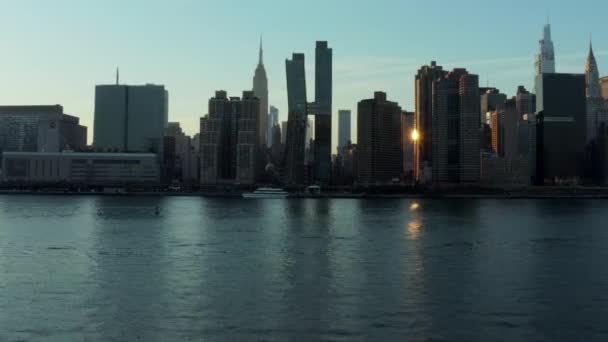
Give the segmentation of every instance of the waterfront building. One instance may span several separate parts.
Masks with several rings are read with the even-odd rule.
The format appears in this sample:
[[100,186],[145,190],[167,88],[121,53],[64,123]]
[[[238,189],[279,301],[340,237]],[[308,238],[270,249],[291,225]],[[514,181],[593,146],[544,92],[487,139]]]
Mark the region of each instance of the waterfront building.
[[357,183],[364,185],[384,184],[391,183],[395,178],[399,179],[403,174],[402,130],[401,126],[402,112],[401,107],[395,102],[388,101],[386,93],[382,92],[375,92],[372,99],[363,100],[358,103],[357,132]]
[[35,152],[5,152],[2,157],[3,171],[3,181],[27,185],[48,184],[68,184],[72,186],[100,186],[125,187],[139,185],[158,185],[160,181],[158,158],[156,154],[132,153],[85,153],[71,152],[57,153]]
[[529,159],[527,157],[519,156],[509,160],[506,158],[496,154],[481,152],[481,172],[480,181],[482,185],[501,188],[518,187],[526,186],[530,185]]
[[342,147],[348,145],[351,140],[351,110],[338,110],[338,121],[339,119],[338,128],[338,147]]
[[263,52],[262,41],[260,38],[259,55],[258,64],[256,68],[253,80],[253,94],[260,100],[260,105],[259,116],[257,120],[259,124],[258,131],[258,145],[263,152],[268,145],[267,137],[268,133],[269,96],[268,91],[268,81],[266,72],[263,61]]
[[433,60],[429,65],[422,66],[418,71],[415,77],[415,121],[416,127],[419,137],[417,144],[415,155],[415,177],[418,182],[424,183],[431,180],[433,162],[432,158],[433,134],[432,124],[433,108],[433,84],[436,80],[444,77],[447,72]]
[[87,127],[80,125],[78,117],[65,114],[62,106],[58,105],[48,106],[0,106],[0,154],[4,151],[13,152],[60,152],[67,149],[80,151],[85,149],[87,144]]
[[455,69],[444,77],[435,81],[433,85],[433,111],[432,124],[433,146],[433,163],[432,176],[433,182],[466,183],[479,181],[480,173],[480,127],[479,123],[480,111],[478,76],[469,73],[464,69]]
[[113,85],[97,85],[95,93],[94,133],[93,145],[97,151],[129,152],[151,152],[160,153],[162,149],[162,139],[168,123],[168,93],[163,85],[154,85],[150,84],[137,86],[117,84]]
[[[296,184],[302,184],[305,178],[322,183],[328,183],[331,176],[332,164],[331,160],[332,94],[332,85],[333,81],[332,70],[333,51],[328,46],[327,41],[316,41],[315,74],[315,102],[307,103],[304,54],[294,53],[291,60],[286,60],[287,87],[288,93],[288,124],[286,142],[286,154],[285,161],[286,177],[289,183]],[[314,164],[305,173],[311,177],[304,177],[307,117],[309,114],[314,116],[314,143],[311,148],[314,152]]]
[[415,130],[415,116],[414,112],[403,111],[401,121],[401,137],[403,157],[402,156],[403,164],[403,171],[405,178],[413,179],[415,166],[415,150],[418,139],[418,134]]
[[586,100],[586,82],[584,74],[543,74],[536,77],[537,91],[537,114],[534,123],[533,145],[531,149],[531,171],[536,185],[580,184],[585,169],[587,105]]
[[304,170],[307,119],[308,107],[306,89],[305,66],[305,58],[304,54],[298,53],[294,53],[291,60],[286,60],[287,91],[288,95],[288,115],[287,128],[285,142],[285,169],[287,182],[293,184],[302,184],[304,180]]
[[201,127],[200,182],[204,185],[238,184],[243,185],[250,185],[255,184],[258,173],[257,164],[258,141],[257,129],[259,114],[259,99],[255,97],[252,91],[244,91],[242,98],[236,97],[228,97],[226,91],[217,91],[214,97],[209,100],[209,109],[208,116],[201,118]]
[[309,114],[315,115],[314,153],[315,165],[315,180],[324,183],[328,183],[331,177],[332,132],[333,72],[333,52],[326,41],[316,41],[315,57],[315,102]]

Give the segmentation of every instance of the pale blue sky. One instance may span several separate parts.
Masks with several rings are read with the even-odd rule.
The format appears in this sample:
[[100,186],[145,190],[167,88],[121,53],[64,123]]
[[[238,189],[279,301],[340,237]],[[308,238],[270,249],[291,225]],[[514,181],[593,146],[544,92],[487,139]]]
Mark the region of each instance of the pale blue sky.
[[371,97],[374,90],[382,90],[408,110],[413,110],[414,75],[419,66],[433,60],[447,68],[464,67],[480,75],[482,86],[488,82],[512,96],[518,84],[532,87],[534,56],[546,16],[550,15],[556,49],[557,72],[583,72],[589,37],[591,32],[601,73],[608,70],[608,34],[605,17],[608,12],[608,2],[604,0],[557,1],[405,0],[312,0],[290,1],[268,0],[175,0],[171,1],[149,0],[18,0],[0,0],[0,31],[1,39],[0,70],[0,104],[62,104],[68,113],[80,116],[92,135],[95,84],[114,83],[114,67],[120,66],[122,83],[133,84],[154,83],[166,85],[170,95],[170,121],[180,121],[188,134],[197,133],[199,117],[206,113],[207,102],[216,89],[223,89],[235,96],[252,87],[252,77],[256,65],[259,35],[264,34],[265,63],[269,79],[270,103],[280,108],[282,121],[286,119],[285,59],[293,52],[305,52],[307,58],[309,95],[314,97],[314,48],[316,40],[327,40],[334,51],[334,115],[340,108],[351,109],[355,118],[357,101]]

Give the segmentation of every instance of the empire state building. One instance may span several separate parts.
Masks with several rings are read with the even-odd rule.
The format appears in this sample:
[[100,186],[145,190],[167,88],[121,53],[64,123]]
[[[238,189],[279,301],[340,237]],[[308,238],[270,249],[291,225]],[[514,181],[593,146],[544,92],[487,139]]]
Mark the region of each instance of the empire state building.
[[268,106],[268,83],[266,71],[263,62],[263,56],[262,41],[260,38],[259,59],[253,80],[253,88],[254,96],[260,99],[260,103],[258,137],[258,143],[261,148],[265,148],[267,145],[267,128]]

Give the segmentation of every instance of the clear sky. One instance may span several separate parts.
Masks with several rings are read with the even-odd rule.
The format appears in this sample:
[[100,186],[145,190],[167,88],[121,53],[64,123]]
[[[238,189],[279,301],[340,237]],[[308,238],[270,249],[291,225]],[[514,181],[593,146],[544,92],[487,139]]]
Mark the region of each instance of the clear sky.
[[[608,12],[608,0],[559,1],[429,0],[213,0],[36,0],[1,0],[0,105],[40,104],[63,104],[67,113],[79,116],[89,128],[89,141],[93,131],[94,85],[114,82],[116,66],[120,67],[122,84],[165,84],[170,94],[170,121],[180,121],[188,134],[198,133],[198,119],[207,112],[207,102],[217,89],[224,89],[234,96],[252,87],[252,79],[257,60],[259,37],[263,33],[265,62],[269,80],[270,103],[280,108],[280,120],[286,120],[285,60],[294,52],[304,52],[307,58],[307,78],[310,100],[314,98],[314,49],[316,40],[328,40],[334,52],[334,145],[337,141],[337,109],[351,109],[355,118],[357,102],[378,90],[387,91],[389,99],[399,102],[405,110],[413,110],[415,71],[433,59],[446,68],[461,67],[480,75],[481,85],[491,84],[512,96],[518,83],[532,89],[534,57],[543,26],[549,14],[553,30],[558,72],[583,72],[591,33],[601,75],[608,73],[608,32],[605,19]],[[353,137],[357,133],[353,119]]]

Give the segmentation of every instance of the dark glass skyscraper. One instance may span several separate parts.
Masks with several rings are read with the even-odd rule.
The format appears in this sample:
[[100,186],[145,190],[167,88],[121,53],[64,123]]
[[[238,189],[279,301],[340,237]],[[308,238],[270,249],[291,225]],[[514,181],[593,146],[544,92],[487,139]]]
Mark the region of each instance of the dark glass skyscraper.
[[362,184],[391,183],[394,178],[400,178],[403,172],[402,133],[401,125],[402,111],[397,102],[387,101],[387,93],[375,92],[374,98],[360,101],[358,105],[357,133],[358,149],[358,168],[357,181]]
[[415,78],[415,100],[416,104],[415,117],[415,123],[419,138],[415,155],[415,176],[418,181],[424,182],[430,178],[430,173],[429,171],[433,164],[432,157],[432,142],[433,144],[432,129],[433,97],[433,82],[440,78],[444,77],[446,73],[441,66],[438,66],[434,60],[430,65],[423,66],[418,72]]
[[288,117],[285,147],[285,167],[287,182],[294,184],[301,184],[303,181],[303,173],[305,152],[306,124],[308,110],[306,90],[305,65],[305,58],[304,54],[298,53],[294,53],[291,60],[286,60],[287,91],[288,93]]
[[532,174],[535,185],[545,185],[579,183],[584,174],[584,167],[586,139],[586,116],[587,111],[585,74],[570,74],[548,73],[538,75],[536,80],[537,88],[537,111],[535,135],[532,158]]
[[316,46],[315,75],[315,102],[313,115],[315,115],[315,142],[314,146],[316,171],[315,172],[315,179],[325,183],[329,182],[331,175],[331,149],[332,127],[332,65],[333,53],[326,41],[317,41]]
[[331,118],[332,106],[332,49],[328,48],[327,42],[319,41],[316,46],[315,102],[307,103],[304,54],[293,54],[292,60],[286,60],[286,66],[288,98],[288,124],[286,142],[285,168],[288,182],[300,185],[304,180],[303,173],[305,154],[307,118],[308,114],[315,115],[314,168],[314,179],[324,183],[329,182],[331,175],[331,134],[332,122]]
[[452,183],[471,182],[477,182],[480,178],[480,144],[479,140],[480,128],[480,104],[479,97],[478,76],[470,74],[464,69],[455,69],[448,74],[433,83],[433,104],[432,127],[433,141],[432,152],[433,163],[432,176],[433,182],[448,182]]

